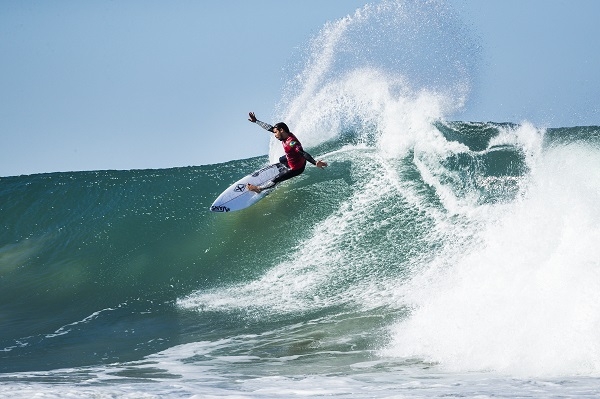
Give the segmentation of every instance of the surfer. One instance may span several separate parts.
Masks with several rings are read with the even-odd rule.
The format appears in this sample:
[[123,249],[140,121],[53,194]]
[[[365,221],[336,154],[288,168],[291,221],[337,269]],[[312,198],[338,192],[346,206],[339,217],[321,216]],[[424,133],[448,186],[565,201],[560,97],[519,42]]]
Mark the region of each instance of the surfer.
[[258,186],[248,183],[247,186],[248,190],[258,193],[265,189],[272,188],[278,183],[299,175],[304,171],[307,161],[321,169],[329,165],[321,160],[315,161],[311,155],[304,151],[301,144],[294,134],[290,132],[288,126],[281,121],[273,126],[257,119],[254,113],[250,111],[249,116],[249,121],[257,124],[266,130],[272,132],[277,139],[281,141],[286,154],[279,158],[280,163],[286,166],[287,170],[276,177],[272,180],[260,186]]

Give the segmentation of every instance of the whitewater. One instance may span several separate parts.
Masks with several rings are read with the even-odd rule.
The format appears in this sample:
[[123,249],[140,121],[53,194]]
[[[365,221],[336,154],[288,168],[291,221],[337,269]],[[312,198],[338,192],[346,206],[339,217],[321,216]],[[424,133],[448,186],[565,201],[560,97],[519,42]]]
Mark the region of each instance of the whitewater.
[[289,78],[270,122],[285,120],[310,153],[329,162],[327,170],[308,168],[302,175],[279,185],[269,196],[246,210],[224,214],[209,213],[210,203],[232,182],[280,157],[281,143],[273,141],[265,156],[212,165],[168,169],[54,173],[0,178],[0,385],[0,396],[8,398],[278,398],[282,397],[403,398],[479,397],[511,398],[596,397],[600,383],[600,127],[539,127],[525,121],[475,122],[453,120],[453,115],[467,106],[472,77],[478,67],[478,44],[442,2],[386,1],[365,6],[352,15],[326,24],[299,56],[305,63],[289,66]]

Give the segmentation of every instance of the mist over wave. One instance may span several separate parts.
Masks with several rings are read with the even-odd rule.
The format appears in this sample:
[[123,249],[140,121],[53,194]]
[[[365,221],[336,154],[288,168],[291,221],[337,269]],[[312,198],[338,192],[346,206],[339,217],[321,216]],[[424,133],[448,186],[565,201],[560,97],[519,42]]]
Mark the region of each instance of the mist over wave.
[[[400,155],[413,146],[418,132],[430,130],[431,121],[447,116],[463,106],[469,93],[471,76],[477,65],[479,54],[476,42],[449,7],[442,2],[394,1],[383,1],[376,4],[369,4],[344,18],[328,23],[310,42],[301,58],[304,62],[289,71],[292,76],[284,90],[277,117],[287,122],[306,146],[316,146],[350,130],[360,136],[361,140],[373,144],[373,140],[389,155]],[[277,142],[271,141],[271,160],[275,160],[281,149]]]

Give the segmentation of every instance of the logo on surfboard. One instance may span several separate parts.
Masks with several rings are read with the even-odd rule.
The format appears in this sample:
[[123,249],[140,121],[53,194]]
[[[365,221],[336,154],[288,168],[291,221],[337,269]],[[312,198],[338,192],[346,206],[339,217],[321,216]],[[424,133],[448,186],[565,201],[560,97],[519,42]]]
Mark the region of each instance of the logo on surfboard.
[[224,206],[211,206],[210,210],[213,212],[229,212],[230,210],[228,207]]
[[239,184],[235,187],[234,191],[237,192],[244,192],[246,188],[246,185],[244,184]]

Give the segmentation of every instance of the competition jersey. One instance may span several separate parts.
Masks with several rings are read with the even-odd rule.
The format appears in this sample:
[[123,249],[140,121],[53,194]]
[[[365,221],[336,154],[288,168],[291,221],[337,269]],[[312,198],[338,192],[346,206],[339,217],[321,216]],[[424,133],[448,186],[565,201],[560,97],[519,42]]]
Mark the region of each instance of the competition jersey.
[[[288,165],[291,170],[300,170],[305,168],[307,160],[316,166],[316,162],[309,153],[304,152],[301,144],[294,134],[288,133],[288,138],[282,142],[286,158]],[[267,130],[273,133],[273,126],[267,123],[255,119],[255,123]]]
[[291,133],[289,133],[289,137],[284,141],[282,142],[288,164],[291,170],[296,170],[304,168],[306,164],[306,160],[303,154],[304,152],[301,144],[295,136]]

